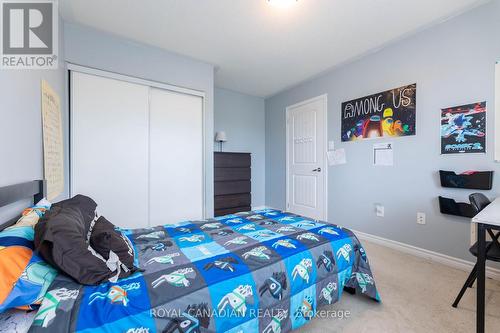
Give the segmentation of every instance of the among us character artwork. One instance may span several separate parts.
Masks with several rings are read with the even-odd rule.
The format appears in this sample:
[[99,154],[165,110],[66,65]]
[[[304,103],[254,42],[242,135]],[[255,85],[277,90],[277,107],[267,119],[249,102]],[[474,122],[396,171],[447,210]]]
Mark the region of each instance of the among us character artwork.
[[486,133],[486,102],[480,102],[471,104],[447,108],[441,110],[441,154],[466,153],[485,153]]
[[397,137],[415,135],[416,119],[416,84],[413,84],[401,87],[342,103],[341,128],[341,141],[353,141],[365,139],[376,138]]

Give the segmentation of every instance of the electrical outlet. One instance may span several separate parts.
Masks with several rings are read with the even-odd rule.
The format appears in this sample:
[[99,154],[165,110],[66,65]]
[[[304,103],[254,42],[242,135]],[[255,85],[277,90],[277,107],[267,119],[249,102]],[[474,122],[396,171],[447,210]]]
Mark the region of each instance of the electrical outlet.
[[426,223],[426,214],[422,212],[417,212],[417,224],[425,225]]
[[384,206],[383,206],[379,204],[375,204],[375,208],[376,216],[380,217],[384,217],[385,213],[385,209]]

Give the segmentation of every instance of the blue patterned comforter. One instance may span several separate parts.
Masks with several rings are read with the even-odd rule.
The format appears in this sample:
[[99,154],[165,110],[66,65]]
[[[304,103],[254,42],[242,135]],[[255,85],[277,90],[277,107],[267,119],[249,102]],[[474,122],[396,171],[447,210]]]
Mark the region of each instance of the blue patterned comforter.
[[107,283],[97,286],[83,286],[60,274],[51,286],[35,318],[31,332],[122,332],[138,333],[169,332],[258,332],[273,333],[286,332],[299,327],[313,319],[319,306],[335,303],[340,299],[344,287],[349,287],[376,300],[379,298],[365,252],[359,241],[351,231],[334,225],[275,210],[256,210],[203,221],[192,221],[146,229],[122,230],[135,246],[137,266],[145,270],[115,283]]

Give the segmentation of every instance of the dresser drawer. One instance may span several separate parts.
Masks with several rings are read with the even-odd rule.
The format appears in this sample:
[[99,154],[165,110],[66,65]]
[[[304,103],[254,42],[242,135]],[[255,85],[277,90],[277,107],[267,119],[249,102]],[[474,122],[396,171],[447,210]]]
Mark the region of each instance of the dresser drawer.
[[214,181],[218,182],[219,181],[229,181],[246,180],[250,180],[251,178],[251,169],[249,168],[214,168]]
[[214,185],[214,195],[240,194],[245,193],[250,193],[251,191],[251,185],[250,181],[227,181],[223,182],[215,182]]
[[241,207],[230,208],[215,210],[215,217],[220,216],[231,214],[241,212],[251,211],[251,207],[249,206],[243,206]]
[[248,168],[251,164],[251,160],[250,153],[233,153],[216,152],[214,155],[214,168],[240,167],[244,167]]
[[245,206],[251,206],[251,193],[245,193],[243,194],[239,194],[223,195],[215,196],[214,201],[214,208],[217,210],[227,208],[231,208]]

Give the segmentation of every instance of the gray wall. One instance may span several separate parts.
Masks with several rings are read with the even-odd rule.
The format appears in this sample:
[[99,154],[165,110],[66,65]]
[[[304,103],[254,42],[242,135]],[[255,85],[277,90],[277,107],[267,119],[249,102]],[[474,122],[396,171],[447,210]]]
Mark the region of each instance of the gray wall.
[[[241,152],[250,152],[252,157],[252,206],[256,207],[265,205],[265,114],[264,99],[235,92],[223,89],[216,88],[214,102],[214,131],[225,131],[228,137],[228,142],[224,143],[224,151]],[[219,151],[219,144],[214,147]]]
[[[493,162],[494,87],[494,62],[500,59],[500,0],[491,3],[408,38],[277,95],[266,100],[266,204],[272,207],[285,208],[285,107],[303,100],[326,93],[328,94],[328,137],[339,147],[346,148],[348,164],[329,168],[328,195],[328,217],[330,221],[361,231],[453,256],[471,260],[468,250],[470,226],[468,219],[440,215],[436,196],[443,195],[466,201],[470,190],[445,190],[439,186],[438,169],[461,171],[470,170],[493,170],[497,172],[493,191],[484,192],[494,198],[500,190],[500,165]],[[384,140],[344,143],[340,143],[340,102],[417,82],[417,136],[394,139],[395,167],[373,167],[371,161],[373,144]],[[440,156],[440,108],[484,100],[488,101],[487,128],[487,154]],[[377,218],[374,213],[374,203],[382,203],[385,207],[385,218]],[[427,213],[427,225],[416,225],[416,211]]]
[[[9,185],[43,178],[42,134],[41,115],[41,80],[46,80],[59,95],[61,99],[61,108],[65,131],[65,139],[67,139],[67,119],[65,93],[65,70],[63,42],[63,28],[61,19],[59,25],[59,62],[58,69],[52,70],[0,70],[0,91],[2,91],[0,103],[0,154],[1,158],[0,167],[0,186]],[[1,219],[19,213],[18,207],[25,206],[28,202],[24,202],[9,208],[2,209]],[[68,189],[68,183],[66,182],[65,191],[57,200],[67,197]],[[65,169],[65,179],[68,179],[68,170],[66,162]],[[65,149],[65,157],[69,153]]]
[[86,27],[72,24],[65,23],[65,34],[64,38],[65,60],[71,63],[159,82],[202,91],[206,93],[205,106],[206,137],[205,156],[205,162],[207,166],[205,189],[206,187],[206,211],[209,216],[213,216],[213,125],[214,69],[212,65],[198,61],[157,48],[135,42]]

